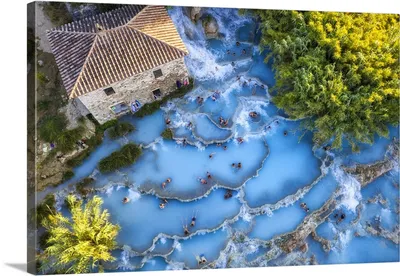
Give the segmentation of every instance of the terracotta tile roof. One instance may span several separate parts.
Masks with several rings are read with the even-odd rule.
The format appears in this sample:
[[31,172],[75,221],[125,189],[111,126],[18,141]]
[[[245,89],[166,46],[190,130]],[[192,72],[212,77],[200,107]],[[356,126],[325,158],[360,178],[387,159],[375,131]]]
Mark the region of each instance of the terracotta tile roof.
[[[165,8],[161,6],[133,6],[128,6],[106,13],[64,25],[48,31],[49,41],[65,87],[71,99],[109,85],[168,62],[185,56],[188,52]],[[98,31],[99,26],[103,29]]]
[[[128,23],[128,27],[129,26],[149,35],[157,39],[165,42],[172,46],[177,48],[187,53],[188,52],[175,27],[165,8],[161,6],[147,6],[136,16]],[[155,17],[158,20],[154,20]]]

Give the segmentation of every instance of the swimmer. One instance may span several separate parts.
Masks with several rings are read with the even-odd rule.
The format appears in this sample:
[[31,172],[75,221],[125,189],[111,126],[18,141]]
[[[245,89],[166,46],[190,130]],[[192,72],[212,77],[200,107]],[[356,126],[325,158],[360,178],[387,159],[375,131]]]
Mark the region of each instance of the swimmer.
[[249,116],[253,118],[256,118],[258,115],[258,113],[254,111],[253,111],[249,113]]
[[279,125],[279,121],[277,120],[274,122],[278,125]]
[[227,150],[227,146],[225,146],[224,145],[223,150]]
[[171,183],[172,179],[171,178],[167,178],[166,182],[169,183]]
[[245,55],[246,53],[246,49],[242,49],[242,55]]
[[265,88],[263,83],[261,86],[262,90],[263,89]]
[[231,63],[232,67],[236,66],[235,65],[235,62],[233,60]]
[[223,126],[227,126],[228,125],[228,121],[230,120],[225,120],[223,124]]
[[216,97],[214,95],[211,97],[213,101],[216,101]]
[[236,41],[236,46],[240,46],[240,42],[238,41]]
[[187,227],[188,226],[183,226],[184,231],[184,235],[187,236],[191,233],[190,232]]
[[233,163],[232,162],[231,167],[235,168],[233,167],[236,167],[236,165],[237,164]]
[[284,136],[287,136],[288,134],[288,132],[286,130],[283,132]]
[[242,137],[238,137],[237,140],[237,141],[239,144],[243,143],[244,139]]
[[188,129],[189,127],[189,130],[192,126],[193,125],[192,122],[189,122],[187,126]]
[[208,179],[212,179],[212,177],[210,173],[208,171],[207,173],[207,177]]
[[162,184],[162,188],[165,189],[166,187],[166,182],[163,182]]
[[232,197],[232,191],[231,190],[227,190],[225,194],[224,195],[224,199],[228,199]]
[[201,255],[201,260],[202,264],[204,264],[208,261],[207,260],[204,256],[205,255]]
[[166,199],[162,199],[162,201],[159,205],[160,210],[161,209],[164,209],[166,205],[168,202]]
[[230,50],[227,50],[227,54],[229,55],[230,54]]
[[168,117],[165,121],[165,122],[168,126],[171,122],[171,121]]
[[196,217],[194,216],[193,215],[190,226],[193,227],[195,226],[196,222]]
[[182,142],[184,147],[186,147],[187,143],[187,141],[185,137]]
[[239,162],[237,166],[238,169],[241,169],[242,168],[242,164]]
[[124,197],[122,201],[125,205],[127,203],[131,200],[127,197]]
[[209,159],[212,159],[215,153],[211,153],[209,156]]
[[234,52],[231,54],[234,56],[236,56],[236,53]]
[[223,145],[221,143],[217,143],[216,146],[219,147]]

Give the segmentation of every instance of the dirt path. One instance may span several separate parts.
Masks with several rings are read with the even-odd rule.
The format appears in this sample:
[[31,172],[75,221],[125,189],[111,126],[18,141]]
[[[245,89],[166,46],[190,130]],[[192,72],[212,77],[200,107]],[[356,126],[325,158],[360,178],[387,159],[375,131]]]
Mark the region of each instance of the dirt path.
[[51,50],[48,38],[47,39],[46,31],[51,29],[55,27],[45,14],[44,14],[42,6],[38,3],[36,3],[36,35],[40,40],[39,44],[41,49],[45,52],[51,53]]

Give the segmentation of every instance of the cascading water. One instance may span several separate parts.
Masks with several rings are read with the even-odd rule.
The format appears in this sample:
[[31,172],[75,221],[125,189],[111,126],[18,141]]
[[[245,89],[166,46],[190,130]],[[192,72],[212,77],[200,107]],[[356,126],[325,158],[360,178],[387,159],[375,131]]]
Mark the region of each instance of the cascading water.
[[[362,230],[365,224],[377,216],[388,230],[398,224],[397,210],[398,190],[392,183],[398,176],[398,168],[373,182],[363,191],[357,180],[344,172],[340,165],[355,161],[362,163],[383,159],[385,150],[390,141],[383,138],[357,155],[349,152],[326,152],[314,147],[310,134],[301,130],[299,121],[289,121],[271,102],[267,87],[275,84],[271,65],[263,62],[265,56],[254,43],[257,35],[253,18],[239,15],[236,9],[204,9],[204,13],[211,15],[218,22],[220,39],[207,39],[200,21],[195,24],[185,15],[184,8],[174,7],[169,12],[190,54],[185,59],[188,70],[196,81],[194,90],[182,99],[172,100],[153,115],[142,118],[127,116],[121,119],[135,125],[137,130],[122,139],[114,141],[107,140],[79,167],[75,169],[76,177],[56,189],[48,190],[40,194],[39,198],[50,192],[57,191],[61,210],[66,213],[62,200],[68,185],[97,172],[94,185],[111,215],[112,221],[119,224],[122,229],[118,239],[121,248],[113,254],[118,258],[116,267],[110,265],[108,271],[127,270],[155,270],[191,268],[234,267],[311,263],[313,257],[319,263],[343,263],[399,260],[398,244]],[[309,216],[333,200],[337,203],[331,215],[318,222],[317,236],[331,241],[332,249],[329,254],[325,253],[316,238],[307,237],[308,251],[299,251],[286,255],[271,241],[295,229]],[[143,155],[134,165],[116,172],[104,175],[95,171],[96,165],[101,158],[116,150],[128,141],[143,144]],[[165,127],[164,120],[169,117],[176,141],[164,141],[160,136]],[[389,203],[382,208],[372,204],[367,200],[379,194]],[[190,233],[186,236],[182,230],[196,217],[196,226],[189,228]],[[345,214],[346,218],[341,224],[336,223],[336,213]],[[207,263],[199,266],[196,258],[202,255],[207,258]],[[163,211],[158,206],[162,197],[169,202]],[[169,176],[173,180],[164,190],[161,185]],[[370,208],[368,217],[363,212],[357,220],[358,210]],[[195,103],[198,96],[205,98],[202,105]],[[391,136],[398,136],[398,129],[391,128]],[[129,204],[121,204],[122,197],[130,198]],[[233,196],[224,200],[228,188]],[[228,121],[226,125],[219,124],[220,117]],[[249,112],[257,112],[256,119],[249,116]],[[201,184],[201,179],[208,179],[206,184]],[[368,255],[356,253],[369,251]],[[207,171],[213,177],[207,178]],[[306,209],[301,203],[307,203]]]

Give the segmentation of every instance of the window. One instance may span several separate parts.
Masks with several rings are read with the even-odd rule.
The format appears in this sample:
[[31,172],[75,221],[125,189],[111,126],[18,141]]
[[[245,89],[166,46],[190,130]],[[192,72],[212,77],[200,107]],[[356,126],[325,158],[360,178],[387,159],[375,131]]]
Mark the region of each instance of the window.
[[115,93],[114,89],[111,87],[104,89],[104,91],[107,96],[111,95]]
[[163,76],[161,69],[160,69],[153,71],[153,73],[155,78],[159,78],[159,77]]
[[160,89],[156,89],[158,90],[155,90],[152,92],[154,97],[154,99],[158,99],[156,98],[161,97],[161,93]]

